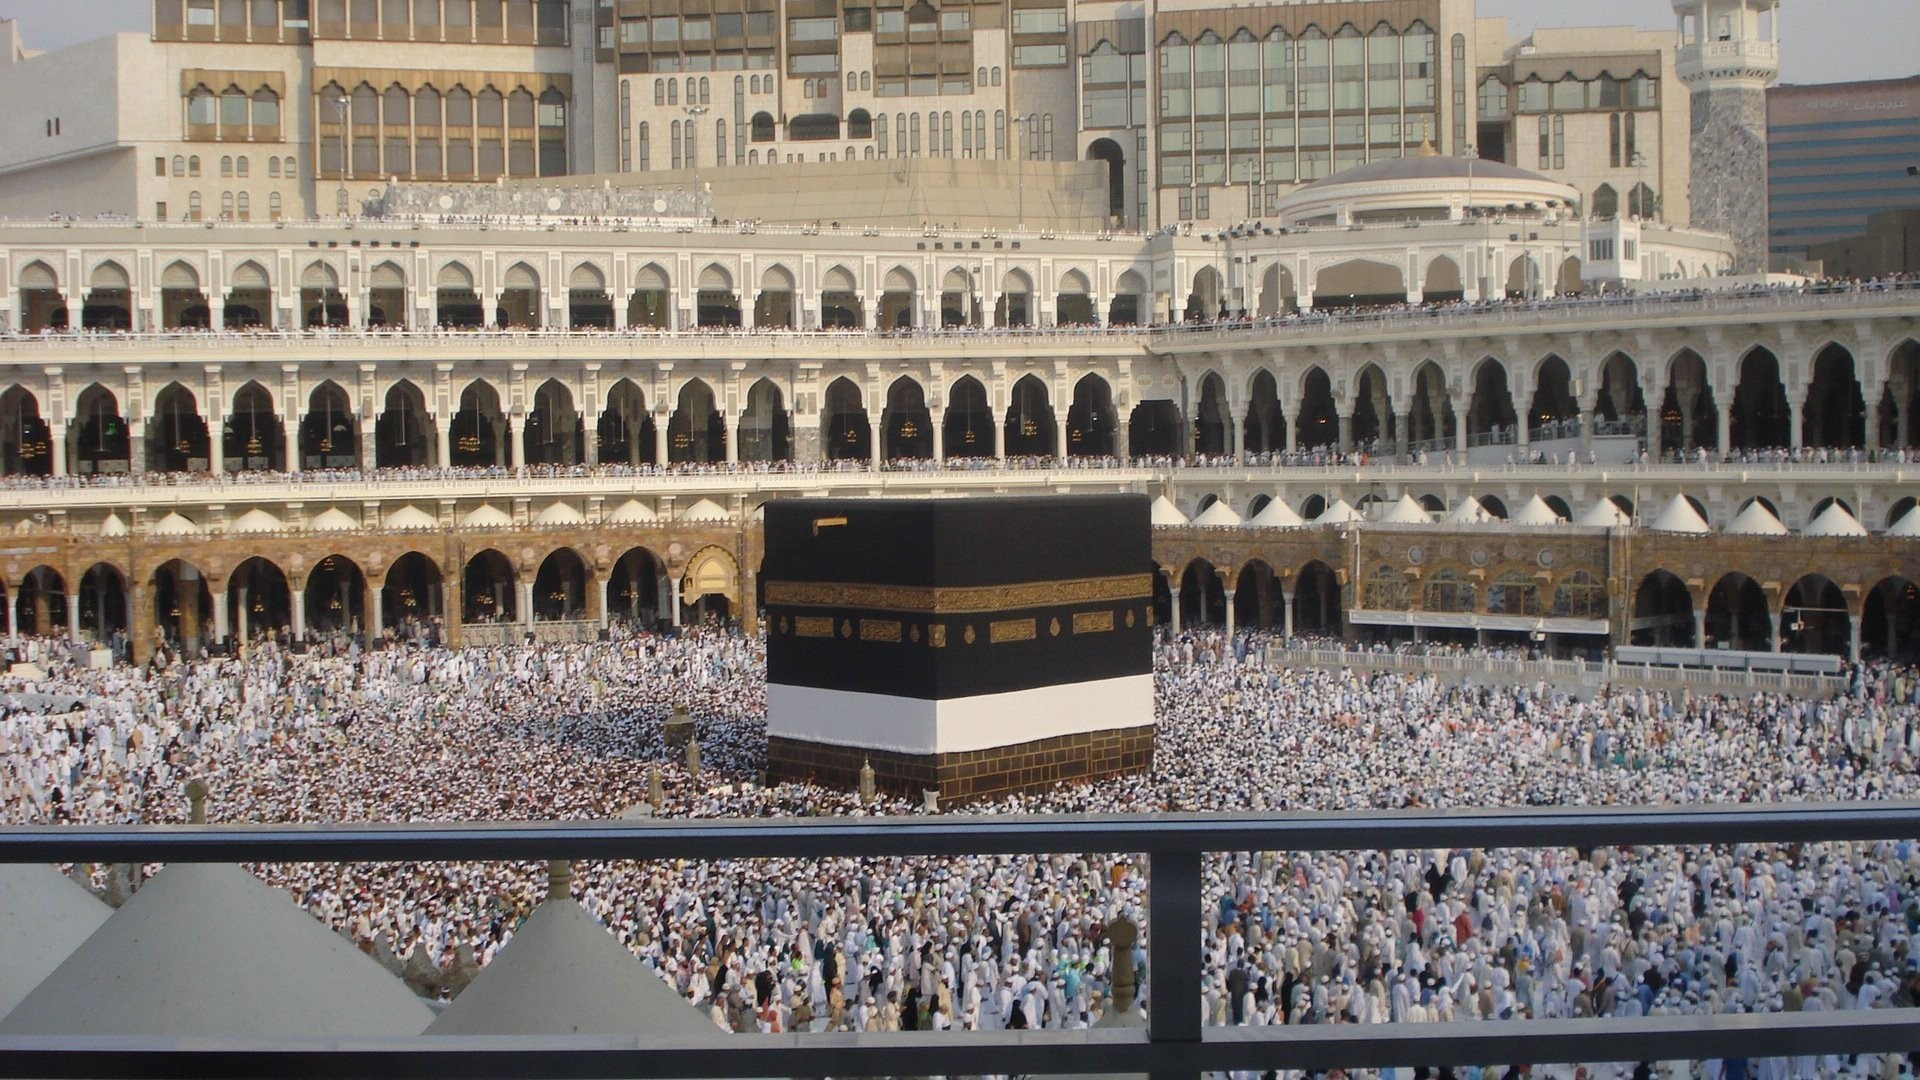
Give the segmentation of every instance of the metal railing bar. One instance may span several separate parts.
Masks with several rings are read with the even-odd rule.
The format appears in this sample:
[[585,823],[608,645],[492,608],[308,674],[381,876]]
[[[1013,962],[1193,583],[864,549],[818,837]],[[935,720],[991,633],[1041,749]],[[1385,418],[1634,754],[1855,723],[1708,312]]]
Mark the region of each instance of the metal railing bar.
[[1524,848],[1920,839],[1920,801],[1613,808],[1379,811],[1345,813],[974,816],[963,814],[888,818],[228,825],[216,826],[22,826],[0,829],[0,863],[155,862],[519,861],[555,859],[715,859],[789,857],[1052,854],[1070,852],[1161,852],[1389,850],[1436,848]]
[[706,1077],[1145,1073],[1172,1075],[1237,1070],[1416,1067],[1422,1065],[1564,1064],[1907,1052],[1920,1049],[1920,1009],[1731,1014],[1561,1020],[1212,1028],[1194,1042],[1152,1042],[1141,1029],[1063,1031],[917,1032],[686,1036],[524,1036],[258,1039],[62,1036],[0,1036],[0,1077],[86,1078],[100,1077],[232,1080],[268,1075],[288,1078],[403,1077],[417,1080]]

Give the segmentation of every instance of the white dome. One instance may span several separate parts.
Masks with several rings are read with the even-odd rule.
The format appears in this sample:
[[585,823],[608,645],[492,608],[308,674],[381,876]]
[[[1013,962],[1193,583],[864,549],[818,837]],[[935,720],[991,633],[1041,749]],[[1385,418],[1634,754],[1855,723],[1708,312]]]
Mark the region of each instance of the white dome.
[[1786,536],[1789,530],[1768,509],[1765,504],[1756,499],[1737,515],[1724,529],[1724,534],[1744,536]]
[[1211,528],[1236,527],[1242,524],[1243,519],[1222,500],[1217,500],[1192,520],[1194,526]]
[[384,528],[393,531],[401,531],[440,528],[440,523],[437,518],[411,505],[407,505],[388,516],[384,523]]
[[1588,511],[1579,518],[1577,524],[1586,527],[1611,528],[1631,526],[1631,520],[1625,512],[1610,499],[1602,499],[1594,504]]
[[352,517],[336,507],[330,507],[310,520],[308,527],[311,532],[335,532],[354,531],[360,528],[359,523]]
[[1803,535],[1821,537],[1863,537],[1868,535],[1866,529],[1839,502],[1834,502],[1803,530]]
[[1153,527],[1176,527],[1188,524],[1189,520],[1165,495],[1156,498],[1150,508],[1150,522]]
[[200,535],[203,530],[191,520],[176,512],[170,512],[148,528],[149,536],[181,536]]
[[689,523],[722,523],[731,521],[732,517],[725,509],[715,502],[703,498],[687,508],[679,517],[679,521]]
[[1468,496],[1452,511],[1444,519],[1447,524],[1482,524],[1495,520],[1493,516],[1476,496]]
[[284,521],[269,512],[257,508],[247,512],[233,521],[228,531],[238,534],[278,532],[285,529]]
[[1283,499],[1273,498],[1247,523],[1250,527],[1286,529],[1299,528],[1305,525],[1304,519]]
[[511,526],[512,520],[508,514],[489,504],[484,504],[463,517],[461,524],[465,528],[494,528]]
[[103,537],[123,537],[128,535],[130,530],[125,520],[116,513],[109,513],[100,526],[99,535]]
[[637,500],[628,500],[613,511],[607,520],[609,524],[648,524],[657,522],[658,516],[653,510]]
[[1382,524],[1430,524],[1433,516],[1419,501],[1409,494],[1403,494],[1400,498],[1381,519]]
[[1539,496],[1535,495],[1515,514],[1508,520],[1511,525],[1527,527],[1539,527],[1559,525],[1565,520]]
[[1675,495],[1648,527],[1649,531],[1672,533],[1702,535],[1709,533],[1711,528],[1684,495]]
[[1316,525],[1337,525],[1361,521],[1362,517],[1345,499],[1338,499],[1312,521]]
[[544,526],[583,524],[585,520],[584,515],[571,505],[563,502],[556,502],[543,510],[535,517],[534,524]]
[[1891,527],[1887,531],[1885,535],[1892,537],[1907,538],[1913,538],[1920,537],[1920,506],[1916,506],[1910,510]]
[[1440,155],[1425,147],[1424,152],[1355,166],[1290,190],[1272,208],[1283,224],[1334,223],[1344,215],[1355,222],[1372,218],[1405,219],[1414,213],[1439,214],[1467,204],[1482,208],[1523,207],[1513,213],[1535,216],[1579,204],[1579,190],[1537,173],[1488,159],[1466,159]]

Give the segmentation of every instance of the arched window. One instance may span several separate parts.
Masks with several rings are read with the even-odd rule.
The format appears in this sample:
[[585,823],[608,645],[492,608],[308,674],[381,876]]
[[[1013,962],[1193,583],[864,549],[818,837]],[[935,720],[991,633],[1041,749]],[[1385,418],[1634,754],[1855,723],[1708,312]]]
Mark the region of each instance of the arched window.
[[858,80],[857,73],[850,71],[846,75],[847,85],[846,89],[850,92],[857,90]]
[[236,161],[236,173],[238,177],[247,178],[250,173],[249,159],[245,156],[239,156]]
[[1427,579],[1424,592],[1425,610],[1435,612],[1471,612],[1476,609],[1477,591],[1475,584],[1458,571],[1450,569],[1443,569],[1435,572]]
[[188,157],[188,175],[191,177],[199,177],[201,174],[201,167],[200,158],[196,155]]
[[235,209],[234,192],[228,191],[221,194],[221,221],[233,221]]
[[292,156],[283,157],[282,170],[282,176],[289,179],[296,178],[297,174],[297,164],[296,159]]
[[482,127],[498,128],[504,126],[504,97],[495,89],[487,86],[476,98],[477,124]]
[[276,156],[269,156],[268,161],[268,172],[267,174],[269,178],[279,178],[280,174],[280,169],[279,158]]
[[743,97],[744,82],[744,78],[736,75],[733,81],[733,92],[736,99]]
[[664,105],[666,102],[666,81],[661,79],[656,78],[654,84],[654,97],[656,106]]
[[237,87],[230,87],[221,95],[220,120],[223,138],[246,138],[249,112],[249,101],[247,95]]
[[716,120],[716,138],[715,142],[716,154],[716,164],[724,167],[727,146],[726,135],[726,122],[722,120]]
[[860,71],[860,91],[868,91],[871,89],[871,73],[868,71]]
[[803,97],[807,99],[813,98],[813,80],[809,79],[803,81]]
[[202,221],[203,205],[201,193],[197,191],[189,192],[188,211],[188,221]]
[[984,87],[988,85],[988,70],[984,65],[977,69],[976,82],[976,87]]
[[638,135],[638,151],[639,171],[650,171],[650,124],[644,121],[639,124]]
[[507,100],[508,110],[508,126],[515,128],[532,128],[535,124],[534,97],[523,88],[514,90]]
[[666,103],[670,105],[677,105],[679,102],[678,85],[678,80],[674,79],[669,79],[665,81],[666,97]]
[[172,177],[181,177],[185,175],[185,157],[182,155],[174,155],[172,159],[171,168]]
[[1513,570],[1501,574],[1489,589],[1487,610],[1489,614],[1506,615],[1536,616],[1540,614],[1539,584],[1527,571]]
[[1362,588],[1362,608],[1375,610],[1407,610],[1409,606],[1409,589],[1406,577],[1392,566],[1379,566],[1368,578]]
[[1592,200],[1591,217],[1599,219],[1614,218],[1619,216],[1619,196],[1611,185],[1602,183],[1595,191]]
[[378,123],[378,112],[379,98],[377,92],[368,84],[362,83],[354,89],[351,96],[350,111],[352,123],[357,126],[370,126]]
[[991,86],[997,87],[1002,85],[1002,69],[996,65],[990,69]]
[[278,192],[270,192],[269,197],[269,212],[272,220],[279,221],[282,217],[282,195]]
[[237,194],[237,219],[244,222],[250,220],[250,194],[244,190]]
[[266,139],[277,138],[280,125],[280,102],[276,93],[270,89],[262,88],[254,93],[251,100],[251,112],[252,134],[255,139]]
[[710,104],[710,92],[709,79],[705,77],[700,77],[699,82],[700,104]]
[[187,114],[188,124],[197,127],[211,127],[217,122],[217,108],[214,96],[205,86],[196,86],[189,94],[187,100]]
[[231,178],[233,175],[233,158],[230,156],[222,156],[220,167],[220,175],[224,178]]

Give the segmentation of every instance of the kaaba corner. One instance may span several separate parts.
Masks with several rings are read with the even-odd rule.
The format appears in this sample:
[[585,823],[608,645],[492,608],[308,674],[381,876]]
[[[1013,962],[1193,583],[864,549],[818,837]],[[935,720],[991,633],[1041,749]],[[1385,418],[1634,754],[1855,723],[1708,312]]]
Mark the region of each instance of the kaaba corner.
[[777,500],[766,505],[765,605],[768,633],[769,777],[852,786],[868,762],[880,787],[913,795],[936,789],[943,801],[960,801],[1144,770],[1151,764],[1154,724],[1152,688],[1152,561],[1148,498],[1137,495],[1063,495],[974,498]]

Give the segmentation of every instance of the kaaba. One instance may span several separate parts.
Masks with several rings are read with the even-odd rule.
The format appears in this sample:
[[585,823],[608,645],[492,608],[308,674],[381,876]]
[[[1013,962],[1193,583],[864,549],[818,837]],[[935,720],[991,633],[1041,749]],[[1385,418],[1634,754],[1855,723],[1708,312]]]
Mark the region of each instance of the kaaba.
[[943,801],[962,801],[1148,769],[1153,745],[1151,528],[1145,495],[1087,495],[977,498],[775,500],[765,506],[764,596],[768,631],[768,765],[770,778],[853,787],[869,762],[879,788],[912,795],[936,789]]

